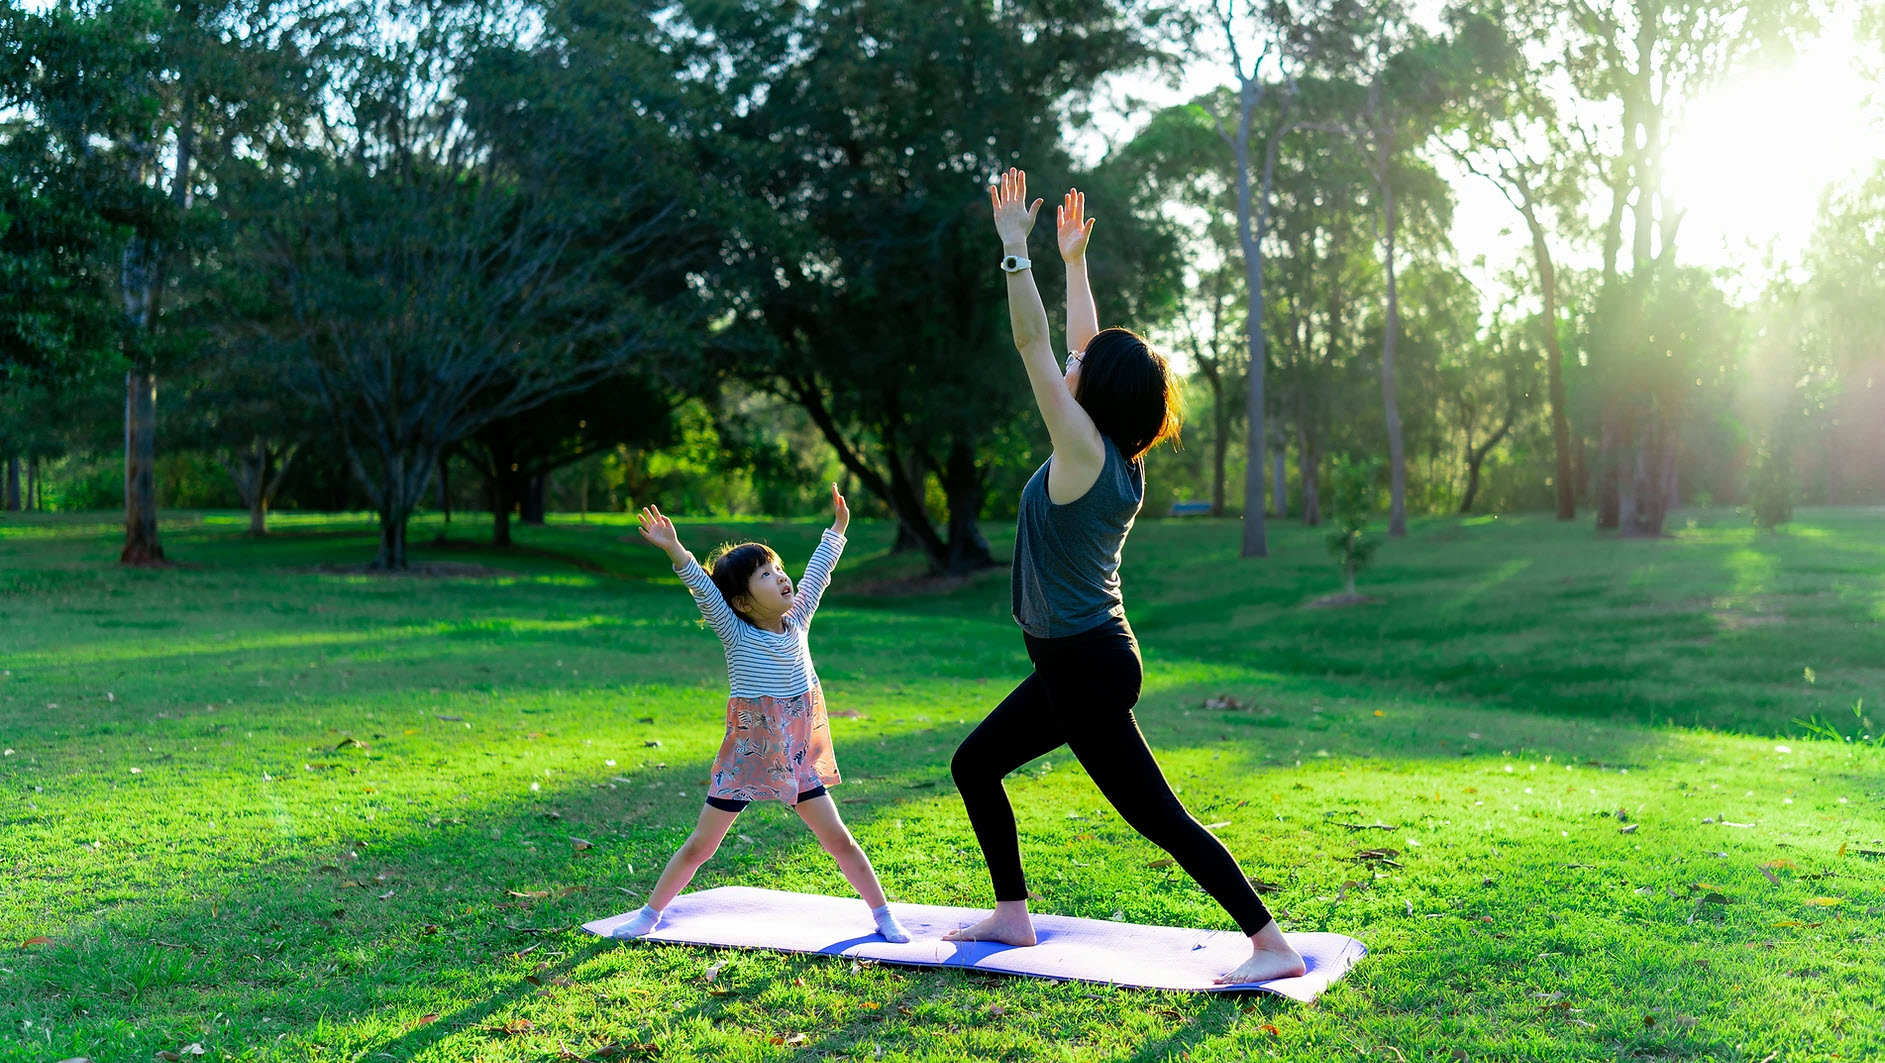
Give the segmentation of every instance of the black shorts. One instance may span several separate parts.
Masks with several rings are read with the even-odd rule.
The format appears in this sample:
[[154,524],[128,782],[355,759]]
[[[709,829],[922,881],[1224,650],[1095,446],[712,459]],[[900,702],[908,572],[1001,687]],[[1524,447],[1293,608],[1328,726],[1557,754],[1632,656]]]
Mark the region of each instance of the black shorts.
[[[723,811],[737,813],[741,811],[750,803],[749,801],[708,796],[706,800],[706,805]],[[821,784],[811,789],[799,793],[797,800],[801,802],[826,795],[828,790]]]

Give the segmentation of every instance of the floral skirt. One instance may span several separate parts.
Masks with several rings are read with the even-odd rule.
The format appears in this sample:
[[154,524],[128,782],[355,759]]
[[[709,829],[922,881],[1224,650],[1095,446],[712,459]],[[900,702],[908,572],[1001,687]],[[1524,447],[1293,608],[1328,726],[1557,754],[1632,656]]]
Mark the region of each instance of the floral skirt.
[[824,700],[818,687],[794,697],[729,697],[726,735],[712,765],[708,795],[729,800],[781,800],[788,806],[796,805],[799,793],[818,787],[837,785],[841,780],[835,761]]

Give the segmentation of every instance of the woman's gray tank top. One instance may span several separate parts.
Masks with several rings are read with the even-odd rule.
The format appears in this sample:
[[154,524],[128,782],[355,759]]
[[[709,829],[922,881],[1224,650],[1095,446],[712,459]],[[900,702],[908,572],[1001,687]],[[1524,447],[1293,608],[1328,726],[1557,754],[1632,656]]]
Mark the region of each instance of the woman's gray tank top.
[[1062,506],[1051,502],[1047,486],[1051,456],[1025,485],[1020,499],[1012,573],[1013,613],[1025,633],[1040,638],[1056,638],[1083,633],[1124,614],[1118,573],[1123,545],[1144,498],[1143,465],[1125,460],[1111,439],[1102,435],[1104,465],[1095,483],[1079,498]]

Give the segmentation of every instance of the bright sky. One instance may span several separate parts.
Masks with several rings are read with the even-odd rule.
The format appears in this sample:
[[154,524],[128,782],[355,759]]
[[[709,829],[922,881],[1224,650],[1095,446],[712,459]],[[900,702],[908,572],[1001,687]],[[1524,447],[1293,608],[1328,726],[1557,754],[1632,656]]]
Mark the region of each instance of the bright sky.
[[[1784,67],[1741,71],[1686,107],[1679,136],[1666,163],[1666,185],[1688,208],[1678,239],[1678,257],[1691,264],[1724,267],[1738,272],[1743,293],[1759,287],[1765,280],[1770,253],[1781,262],[1796,258],[1810,237],[1822,194],[1831,183],[1852,179],[1885,158],[1885,106],[1865,104],[1868,93],[1876,91],[1858,67],[1862,46],[1854,39],[1859,0],[1836,0],[1823,32]],[[1497,275],[1530,253],[1520,218],[1491,185],[1441,160],[1437,168],[1452,181],[1457,201],[1452,237],[1467,275],[1489,292],[1498,289]],[[1226,63],[1201,61],[1191,64],[1178,88],[1141,78],[1115,86],[1113,107],[1096,115],[1099,131],[1080,146],[1085,156],[1103,152],[1105,138],[1125,139],[1146,115],[1118,103],[1128,94],[1144,99],[1150,108],[1180,103],[1231,79]],[[1596,264],[1595,248],[1563,257],[1574,265]],[[1415,6],[1431,15],[1439,6],[1427,0]]]

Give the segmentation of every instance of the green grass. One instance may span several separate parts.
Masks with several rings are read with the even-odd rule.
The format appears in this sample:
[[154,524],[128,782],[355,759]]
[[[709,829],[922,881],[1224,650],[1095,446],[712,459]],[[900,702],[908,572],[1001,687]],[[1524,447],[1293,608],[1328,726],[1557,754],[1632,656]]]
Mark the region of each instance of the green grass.
[[[164,531],[176,569],[120,570],[115,518],[8,518],[0,534],[0,1060],[142,1061],[198,1043],[212,1060],[789,1060],[1869,1059],[1885,1053],[1879,972],[1885,969],[1885,752],[1874,742],[1809,738],[1799,718],[1874,737],[1885,696],[1885,513],[1822,509],[1767,537],[1730,512],[1707,514],[1660,542],[1614,542],[1541,518],[1421,521],[1362,580],[1375,605],[1321,610],[1306,603],[1339,587],[1316,530],[1277,528],[1272,560],[1237,561],[1234,523],[1146,521],[1131,540],[1124,582],[1149,669],[1140,720],[1181,796],[1275,892],[1286,930],[1336,930],[1365,940],[1372,954],[1318,1003],[1145,992],[757,953],[599,943],[573,925],[634,906],[695,818],[719,730],[725,685],[718,647],[658,554],[633,542],[621,517],[519,529],[519,549],[419,545],[414,556],[498,569],[479,578],[374,578],[318,569],[371,557],[371,530],[361,519],[279,516],[267,541],[243,538],[246,514],[175,514]],[[888,528],[860,526],[823,609],[814,652],[835,718],[843,811],[896,901],[981,905],[990,888],[946,768],[952,747],[1027,669],[1000,572],[932,594],[896,594],[914,562],[886,555]],[[1111,813],[1071,757],[1053,754],[1010,778],[1038,911],[1230,929],[1226,915]],[[767,805],[750,810],[695,886],[742,883],[845,895],[845,882],[794,818]],[[764,536],[800,566],[819,525],[683,524],[697,551],[723,536]],[[1251,707],[1211,712],[1202,702],[1227,693]],[[1356,857],[1372,847],[1397,850],[1393,865]]]

